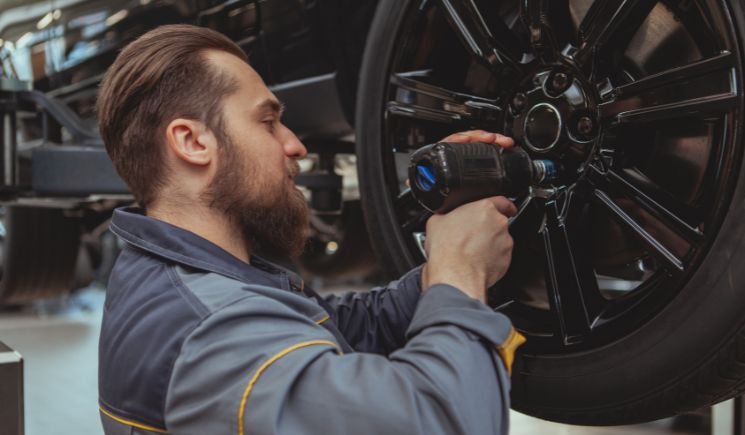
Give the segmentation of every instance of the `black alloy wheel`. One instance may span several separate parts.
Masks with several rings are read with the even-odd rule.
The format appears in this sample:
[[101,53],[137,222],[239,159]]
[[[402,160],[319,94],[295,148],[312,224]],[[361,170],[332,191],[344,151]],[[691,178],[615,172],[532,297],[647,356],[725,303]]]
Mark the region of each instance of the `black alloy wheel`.
[[528,338],[513,379],[513,407],[543,418],[578,424],[623,424],[649,420],[705,406],[741,393],[745,383],[745,269],[745,197],[742,164],[744,7],[739,0],[717,0],[382,0],[368,42],[357,105],[358,164],[365,211],[374,244],[389,269],[401,273],[424,261],[422,242],[427,214],[413,199],[405,185],[410,152],[457,131],[477,128],[508,133],[535,158],[552,160],[561,168],[558,180],[532,186],[528,196],[515,199],[521,212],[510,224],[516,246],[508,275],[490,292],[490,305],[506,313]]

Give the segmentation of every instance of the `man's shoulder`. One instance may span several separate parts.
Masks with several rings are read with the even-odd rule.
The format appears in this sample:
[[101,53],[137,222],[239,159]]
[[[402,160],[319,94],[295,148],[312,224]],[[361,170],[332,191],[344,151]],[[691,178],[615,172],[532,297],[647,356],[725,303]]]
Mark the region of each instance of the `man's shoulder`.
[[180,305],[186,302],[191,309],[201,317],[206,317],[236,304],[247,307],[259,305],[273,305],[269,300],[306,314],[315,313],[319,308],[317,303],[303,294],[282,288],[279,279],[276,285],[271,285],[265,277],[256,280],[244,279],[175,262],[132,247],[127,247],[121,254],[112,272],[107,292],[107,304],[112,307],[119,304],[130,305],[138,300],[164,296],[169,293],[172,299],[181,299]]
[[263,284],[240,280],[213,272],[197,270],[180,265],[173,265],[173,271],[184,291],[187,298],[194,297],[206,310],[210,316],[230,309],[231,313],[237,310],[244,311],[247,315],[254,314],[265,314],[273,312],[286,314],[293,313],[314,319],[326,313],[316,301],[302,294]]

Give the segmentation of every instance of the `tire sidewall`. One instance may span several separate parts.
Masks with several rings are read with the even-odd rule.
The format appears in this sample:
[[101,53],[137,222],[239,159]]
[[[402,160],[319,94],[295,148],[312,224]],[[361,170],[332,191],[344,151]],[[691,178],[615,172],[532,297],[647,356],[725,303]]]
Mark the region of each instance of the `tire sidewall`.
[[398,37],[398,29],[412,0],[381,0],[375,15],[364,54],[358,91],[356,113],[358,169],[362,205],[367,227],[371,233],[371,242],[385,273],[392,277],[402,273],[416,266],[416,259],[408,252],[408,248],[399,231],[386,231],[385,228],[394,228],[397,223],[396,215],[387,195],[389,190],[385,178],[383,157],[376,147],[366,145],[384,143],[381,128],[384,118],[384,100],[387,93],[385,78],[390,70],[391,55]]

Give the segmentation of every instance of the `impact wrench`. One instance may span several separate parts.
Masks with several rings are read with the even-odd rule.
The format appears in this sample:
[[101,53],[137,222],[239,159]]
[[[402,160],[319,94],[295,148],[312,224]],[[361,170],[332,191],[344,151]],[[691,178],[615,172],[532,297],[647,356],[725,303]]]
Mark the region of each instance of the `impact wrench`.
[[479,143],[436,143],[420,148],[412,154],[409,170],[410,189],[414,197],[423,207],[432,212],[440,214],[445,213],[463,204],[493,196],[519,197],[526,193],[532,184],[544,183],[554,179],[559,175],[557,166],[552,160],[533,160],[526,151],[519,147],[503,148],[491,144]]

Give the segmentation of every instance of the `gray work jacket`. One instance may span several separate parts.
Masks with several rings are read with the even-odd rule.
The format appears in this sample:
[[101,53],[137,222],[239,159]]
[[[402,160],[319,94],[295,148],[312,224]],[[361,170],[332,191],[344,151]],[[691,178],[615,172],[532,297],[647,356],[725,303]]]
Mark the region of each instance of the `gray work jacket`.
[[415,269],[400,280],[367,293],[322,299],[293,273],[253,256],[250,266],[194,233],[145,216],[137,209],[116,210],[110,228],[127,243],[113,270],[108,287],[99,350],[99,393],[101,417],[106,435],[163,433],[205,435],[332,434],[502,434],[507,432],[509,379],[506,367],[519,340],[508,319],[449,285],[435,285],[421,293],[419,269]]

